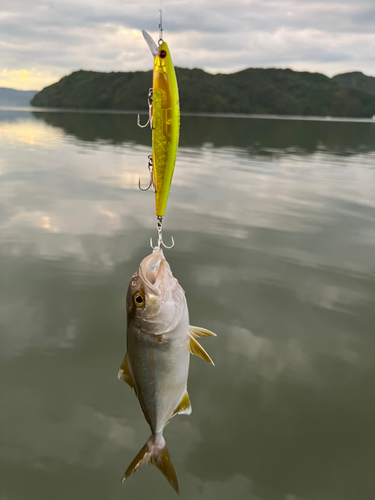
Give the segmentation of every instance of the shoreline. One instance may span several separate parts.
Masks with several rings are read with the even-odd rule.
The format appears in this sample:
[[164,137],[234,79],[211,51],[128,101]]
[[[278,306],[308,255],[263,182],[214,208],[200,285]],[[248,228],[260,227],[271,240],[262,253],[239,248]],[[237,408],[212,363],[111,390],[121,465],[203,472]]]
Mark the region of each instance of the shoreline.
[[[371,118],[340,117],[324,116],[285,115],[269,114],[256,114],[236,113],[182,112],[181,116],[211,117],[224,118],[258,119],[307,121],[336,122],[347,122],[370,123],[375,123],[375,115]],[[63,113],[107,114],[112,114],[116,115],[127,114],[136,115],[134,114],[148,115],[148,111],[126,110],[91,109],[57,108],[23,107],[0,106],[0,111],[11,111],[45,113],[50,113],[54,112]]]

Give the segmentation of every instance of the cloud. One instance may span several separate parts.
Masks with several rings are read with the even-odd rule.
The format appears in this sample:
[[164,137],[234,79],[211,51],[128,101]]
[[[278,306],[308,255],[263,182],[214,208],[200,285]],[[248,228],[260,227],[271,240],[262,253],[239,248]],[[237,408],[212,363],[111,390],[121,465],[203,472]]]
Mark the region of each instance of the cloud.
[[[299,70],[320,71],[330,75],[343,71],[360,70],[372,74],[375,61],[375,35],[373,31],[375,7],[370,0],[361,0],[355,3],[349,1],[255,0],[235,0],[228,2],[208,0],[202,1],[166,0],[163,5],[165,39],[170,43],[175,65],[183,67],[199,67],[214,72],[232,72],[252,66],[265,67],[289,67]],[[145,28],[157,39],[158,7],[145,0],[133,4],[119,1],[85,0],[59,2],[55,0],[40,2],[35,6],[26,0],[11,1],[4,0],[0,17],[0,68],[9,72],[18,71],[39,72],[39,78],[21,82],[15,79],[3,84],[25,88],[42,87],[77,69],[88,69],[102,71],[124,71],[147,70],[152,67],[152,59],[140,33]]]
[[35,68],[28,69],[12,69],[14,70],[3,69],[0,73],[0,87],[15,88],[22,90],[33,90],[42,88],[55,82],[56,80],[56,76],[48,70],[43,70]]

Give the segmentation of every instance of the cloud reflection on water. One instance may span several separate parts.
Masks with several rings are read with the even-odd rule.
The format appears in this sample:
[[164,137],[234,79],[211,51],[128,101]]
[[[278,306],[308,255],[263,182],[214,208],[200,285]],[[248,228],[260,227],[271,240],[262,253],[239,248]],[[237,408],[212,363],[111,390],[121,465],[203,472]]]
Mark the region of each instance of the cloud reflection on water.
[[[217,364],[215,370],[193,358],[188,386],[194,410],[190,419],[176,418],[166,429],[167,442],[181,482],[183,498],[251,498],[262,500],[353,498],[353,490],[364,500],[374,485],[371,467],[374,449],[368,437],[375,411],[371,402],[373,393],[374,256],[375,180],[373,139],[361,142],[358,131],[374,130],[346,124],[323,124],[320,140],[316,125],[260,124],[257,137],[256,122],[231,121],[232,132],[227,120],[217,119],[215,139],[209,138],[211,119],[197,119],[203,138],[197,144],[197,131],[188,134],[194,119],[182,119],[188,144],[182,143],[165,221],[165,236],[174,235],[177,247],[167,255],[173,270],[185,290],[193,323],[213,329],[219,336],[205,345]],[[2,121],[0,195],[0,301],[0,355],[5,375],[1,380],[5,404],[0,424],[9,430],[5,447],[0,448],[6,479],[0,491],[10,498],[25,493],[11,479],[17,470],[34,485],[51,481],[71,483],[76,499],[83,490],[93,498],[121,498],[125,491],[116,487],[125,466],[147,438],[148,430],[131,391],[115,379],[125,346],[125,296],[128,280],[148,251],[148,237],[154,235],[153,196],[137,191],[138,176],[145,177],[149,146],[132,135],[134,117],[91,117],[91,131],[86,130],[87,119],[73,115],[50,115],[43,121],[25,115],[22,122]],[[169,493],[157,472],[143,470],[125,485],[130,496],[146,496],[152,487],[156,499]],[[341,149],[328,147],[341,131],[351,132],[350,152],[343,138]],[[34,144],[19,140],[18,125],[34,132]],[[316,135],[299,143],[298,137],[309,131]],[[281,133],[268,139],[268,132]],[[58,494],[64,498],[64,486]]]

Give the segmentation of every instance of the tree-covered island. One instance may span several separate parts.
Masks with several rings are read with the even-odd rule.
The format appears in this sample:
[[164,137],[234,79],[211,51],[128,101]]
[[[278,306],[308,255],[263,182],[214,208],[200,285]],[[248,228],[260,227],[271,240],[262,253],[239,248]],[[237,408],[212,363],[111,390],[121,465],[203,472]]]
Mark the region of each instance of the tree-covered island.
[[[211,74],[199,69],[176,68],[179,87],[181,108],[182,112],[268,114],[316,116],[357,117],[371,117],[375,115],[375,79],[358,72],[340,75],[330,78],[320,73],[298,72],[288,69],[270,69],[251,68],[232,74]],[[58,82],[44,89],[35,95],[30,103],[37,107],[104,110],[147,110],[147,93],[152,84],[152,72],[116,72],[106,73],[80,70],[64,77]]]

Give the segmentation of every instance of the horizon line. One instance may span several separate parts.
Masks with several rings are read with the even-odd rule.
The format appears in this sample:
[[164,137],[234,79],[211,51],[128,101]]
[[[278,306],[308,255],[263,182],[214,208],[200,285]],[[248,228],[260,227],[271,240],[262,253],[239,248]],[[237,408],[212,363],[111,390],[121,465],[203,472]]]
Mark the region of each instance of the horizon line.
[[[337,76],[342,75],[357,73],[359,73],[369,78],[375,78],[375,76],[366,74],[362,71],[358,70],[349,71],[344,73],[339,73],[330,77],[323,73],[316,71],[310,71],[306,70],[302,71],[298,71],[287,67],[249,67],[230,73],[212,73],[208,71],[201,68],[193,67],[195,68],[189,68],[176,66],[174,67],[179,69],[194,70],[199,70],[211,75],[231,75],[235,74],[240,73],[249,69],[256,69],[269,70],[274,69],[283,71],[288,70],[297,73],[303,73],[318,74],[323,75],[330,79],[332,79]],[[87,72],[91,72],[107,74],[112,73],[135,73],[142,72],[140,73],[152,72],[152,69],[148,70],[124,71],[101,71],[89,69],[77,69],[79,70],[74,70],[70,73],[63,76],[58,80],[51,84],[46,86],[39,90],[33,89],[19,89],[12,87],[7,87],[1,86],[0,89],[4,89],[13,90],[21,92],[40,92],[46,88],[58,83],[61,79],[71,75],[71,74],[82,71]]]

